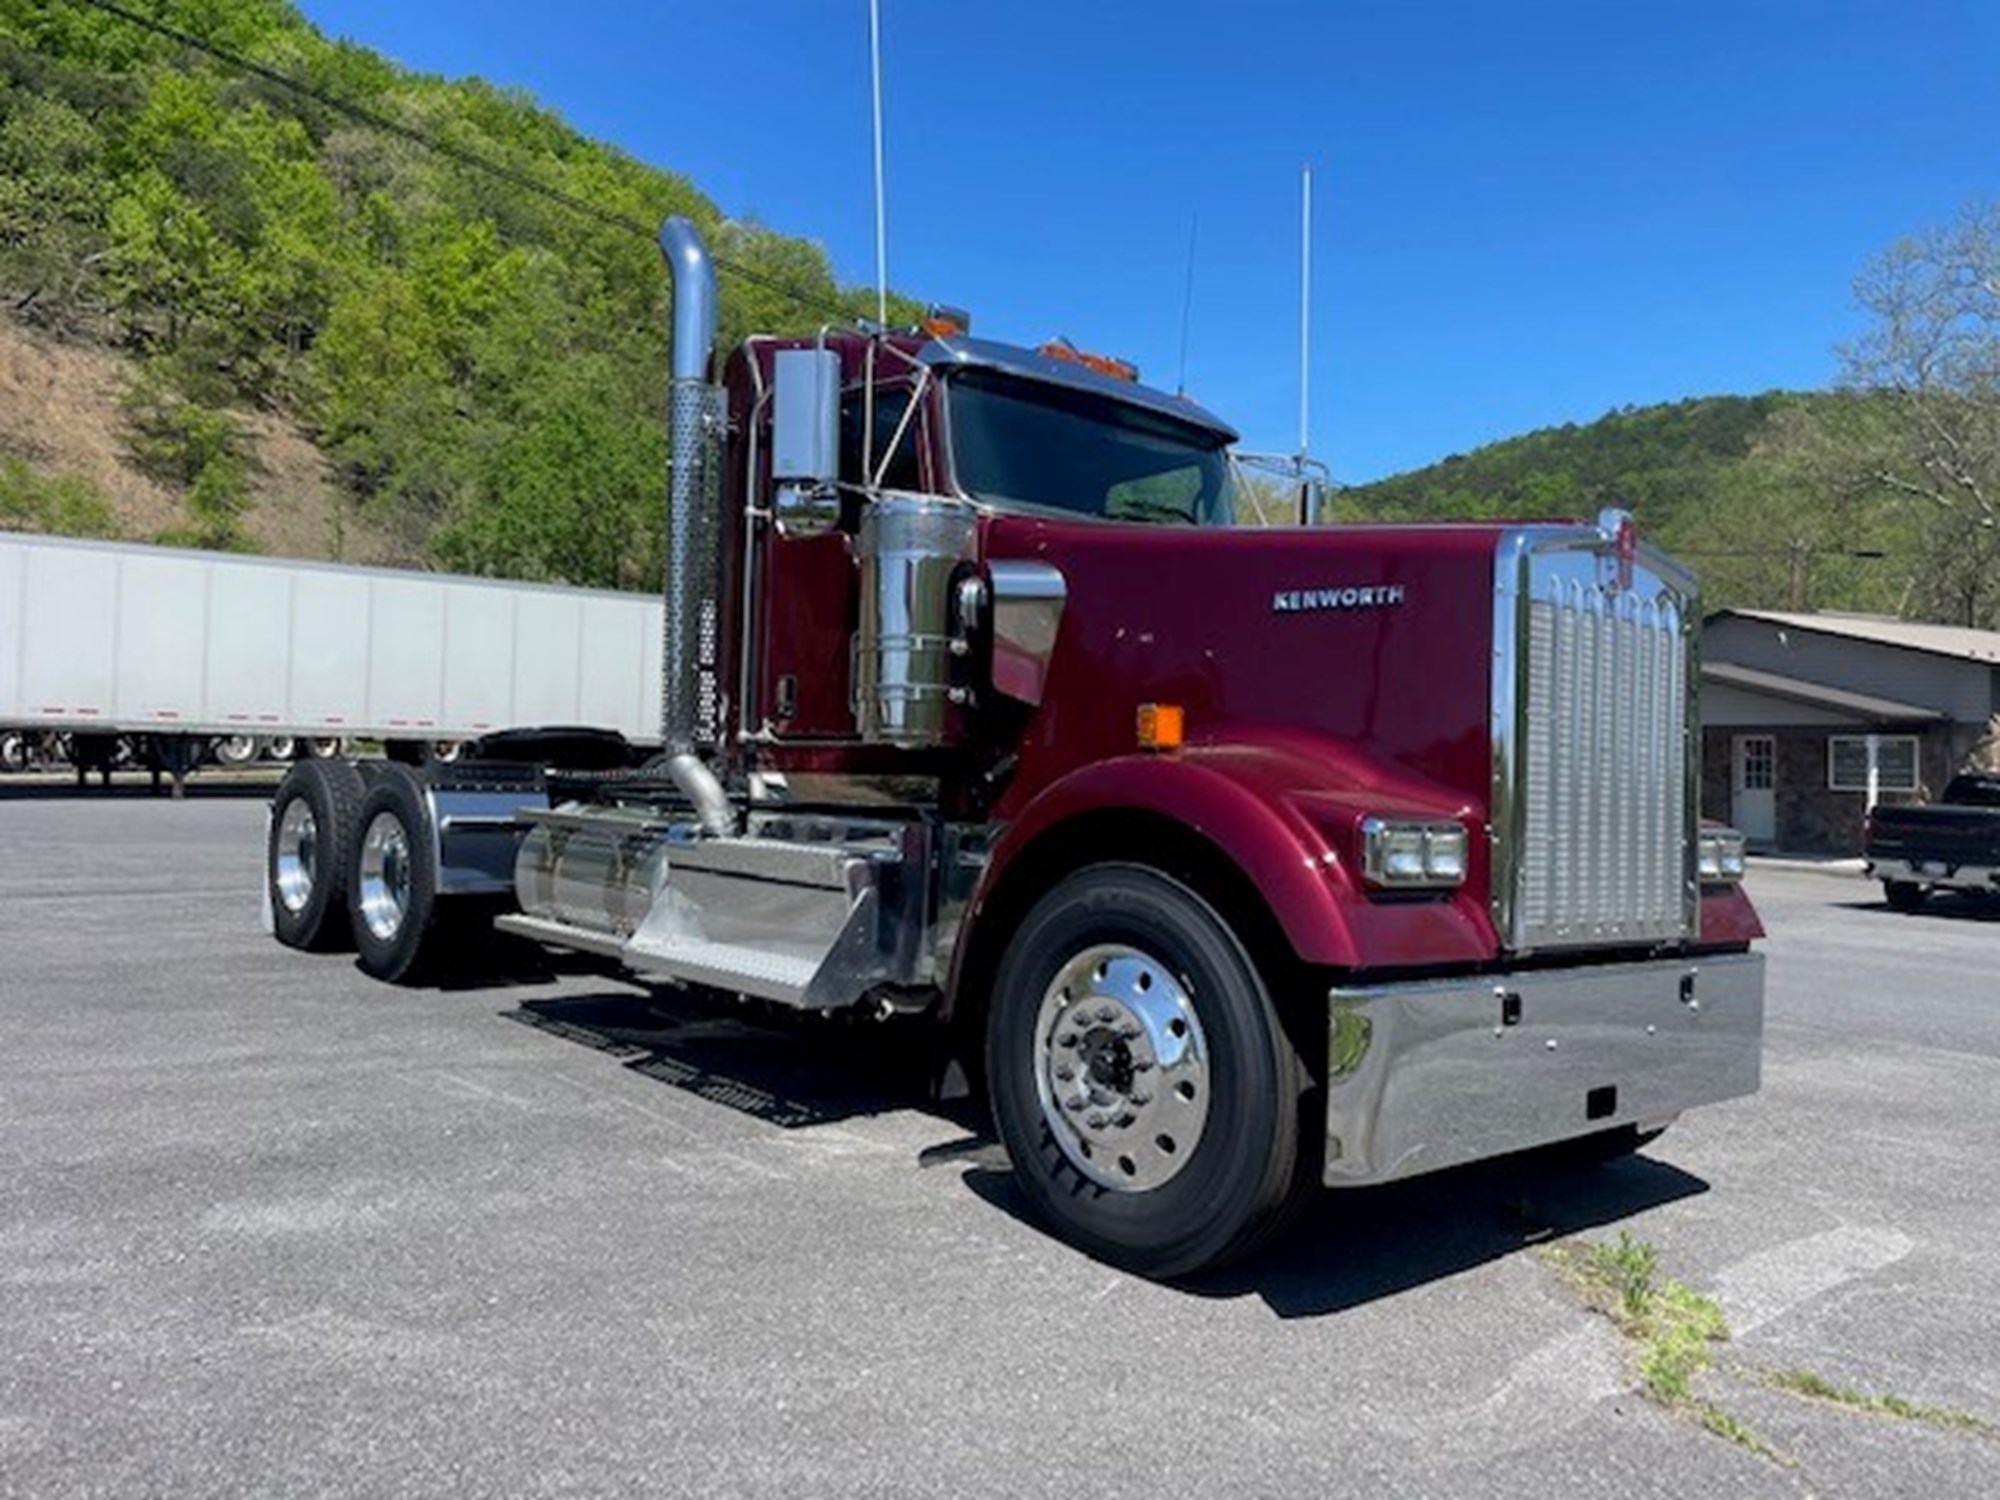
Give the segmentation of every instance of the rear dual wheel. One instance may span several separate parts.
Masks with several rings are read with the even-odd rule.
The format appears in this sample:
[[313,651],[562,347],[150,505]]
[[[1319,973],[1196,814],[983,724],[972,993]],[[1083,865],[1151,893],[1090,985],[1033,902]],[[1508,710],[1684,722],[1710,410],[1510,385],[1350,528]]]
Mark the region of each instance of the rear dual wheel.
[[1222,916],[1189,887],[1146,867],[1108,863],[1087,868],[1063,880],[1031,910],[1003,957],[988,1018],[988,1078],[997,1126],[1026,1197],[1060,1234],[1096,1257],[1149,1276],[1177,1277],[1248,1255],[1278,1229],[1313,1185],[1301,1118],[1311,1082],[1256,965]]
[[361,801],[347,893],[352,930],[360,966],[374,977],[389,982],[416,983],[438,967],[438,853],[428,800],[418,777],[402,765],[385,765]]
[[297,763],[286,775],[273,798],[267,847],[266,884],[275,937],[287,947],[325,951],[346,947],[350,938],[344,885],[364,793],[362,778],[354,766],[341,760]]

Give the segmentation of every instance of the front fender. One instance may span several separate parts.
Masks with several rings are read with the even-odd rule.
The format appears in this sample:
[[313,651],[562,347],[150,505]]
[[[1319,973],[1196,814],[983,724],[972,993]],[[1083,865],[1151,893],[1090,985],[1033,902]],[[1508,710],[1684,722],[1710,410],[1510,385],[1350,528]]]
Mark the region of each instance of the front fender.
[[1049,785],[1022,809],[995,846],[968,916],[973,925],[1011,870],[1044,840],[1077,819],[1108,812],[1151,814],[1187,829],[1228,859],[1257,890],[1297,957],[1306,963],[1350,970],[1485,962],[1494,957],[1498,942],[1480,896],[1485,884],[1484,839],[1473,838],[1474,862],[1467,885],[1451,895],[1374,896],[1363,887],[1356,865],[1354,828],[1369,812],[1469,819],[1477,830],[1484,812],[1444,788],[1385,769],[1345,743],[1289,733],[1264,740],[1198,744],[1172,754],[1135,754],[1092,763]]

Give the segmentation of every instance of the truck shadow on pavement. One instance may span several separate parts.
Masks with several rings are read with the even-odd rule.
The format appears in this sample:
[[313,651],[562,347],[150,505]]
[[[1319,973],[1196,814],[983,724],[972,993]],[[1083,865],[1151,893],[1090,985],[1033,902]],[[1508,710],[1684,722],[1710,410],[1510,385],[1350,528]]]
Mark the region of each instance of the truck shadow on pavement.
[[917,1026],[806,1017],[772,1018],[753,1008],[692,994],[629,991],[525,1000],[503,1017],[611,1056],[631,1071],[787,1130],[905,1109],[927,1111],[957,1120],[956,1106],[934,1104],[930,1085],[942,1058],[934,1036]]
[[2000,897],[1935,893],[1915,911],[1903,911],[1893,908],[1884,900],[1859,900],[1834,903],[1838,908],[1882,918],[1915,923],[1938,920],[1977,923],[2000,923]]
[[[1031,1225],[1036,1222],[988,1128],[983,1104],[969,1097],[940,1103],[933,1087],[944,1057],[935,1034],[919,1026],[775,1016],[697,994],[608,992],[524,1000],[504,1018],[605,1054],[637,1073],[782,1129],[811,1127],[890,1111],[914,1110],[954,1125],[965,1134],[924,1149],[917,1165],[957,1170],[968,1190],[991,1208]],[[1643,1153],[1594,1167],[1551,1153],[1534,1153],[1460,1168],[1379,1188],[1321,1192],[1275,1245],[1241,1266],[1180,1283],[1188,1295],[1218,1298],[1260,1296],[1283,1319],[1330,1315],[1456,1275],[1552,1239],[1619,1222],[1655,1207],[1708,1191],[1702,1178]]]
[[[1643,1211],[1708,1191],[1707,1181],[1659,1160],[1640,1155],[1593,1167],[1562,1160],[1552,1153],[1535,1153],[1458,1168],[1377,1188],[1321,1191],[1276,1242],[1244,1263],[1176,1283],[1189,1295],[1214,1298],[1259,1297],[1282,1319],[1332,1315],[1439,1281],[1564,1236],[1619,1222]],[[980,1166],[967,1173],[967,1186],[995,1207],[1031,1223],[1032,1215],[1006,1170]]]

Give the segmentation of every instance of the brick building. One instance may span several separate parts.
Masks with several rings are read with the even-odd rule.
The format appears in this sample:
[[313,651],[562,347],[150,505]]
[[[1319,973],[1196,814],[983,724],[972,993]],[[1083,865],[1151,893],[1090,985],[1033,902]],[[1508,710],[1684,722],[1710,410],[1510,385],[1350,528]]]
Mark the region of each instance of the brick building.
[[1882,801],[1919,800],[1937,795],[1951,775],[1977,755],[1992,755],[2000,698],[2000,633],[1851,614],[1723,610],[1706,618],[1702,633],[1703,813],[1742,828],[1754,848],[1844,854],[1859,852],[1861,820],[1872,795]]

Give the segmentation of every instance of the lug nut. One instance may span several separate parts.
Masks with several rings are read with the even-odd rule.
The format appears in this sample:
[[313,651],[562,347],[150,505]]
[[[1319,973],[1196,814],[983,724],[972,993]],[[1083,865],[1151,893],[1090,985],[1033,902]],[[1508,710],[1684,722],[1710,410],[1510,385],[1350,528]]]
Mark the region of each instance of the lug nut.
[[1068,1082],[1073,1080],[1075,1076],[1075,1070],[1067,1066],[1060,1066],[1055,1069],[1055,1076],[1059,1081]]
[[1088,1096],[1080,1095],[1064,1101],[1064,1108],[1072,1112],[1080,1112],[1089,1104]]
[[1097,1012],[1097,1019],[1102,1023],[1109,1023],[1116,1018],[1116,1011],[1111,1005],[1102,1005]]
[[1079,1038],[1074,1032],[1061,1035],[1057,1039],[1057,1045],[1069,1049],[1074,1049],[1078,1044]]
[[1152,1095],[1145,1093],[1135,1093],[1129,1096],[1129,1103],[1136,1108],[1143,1108],[1152,1102]]

